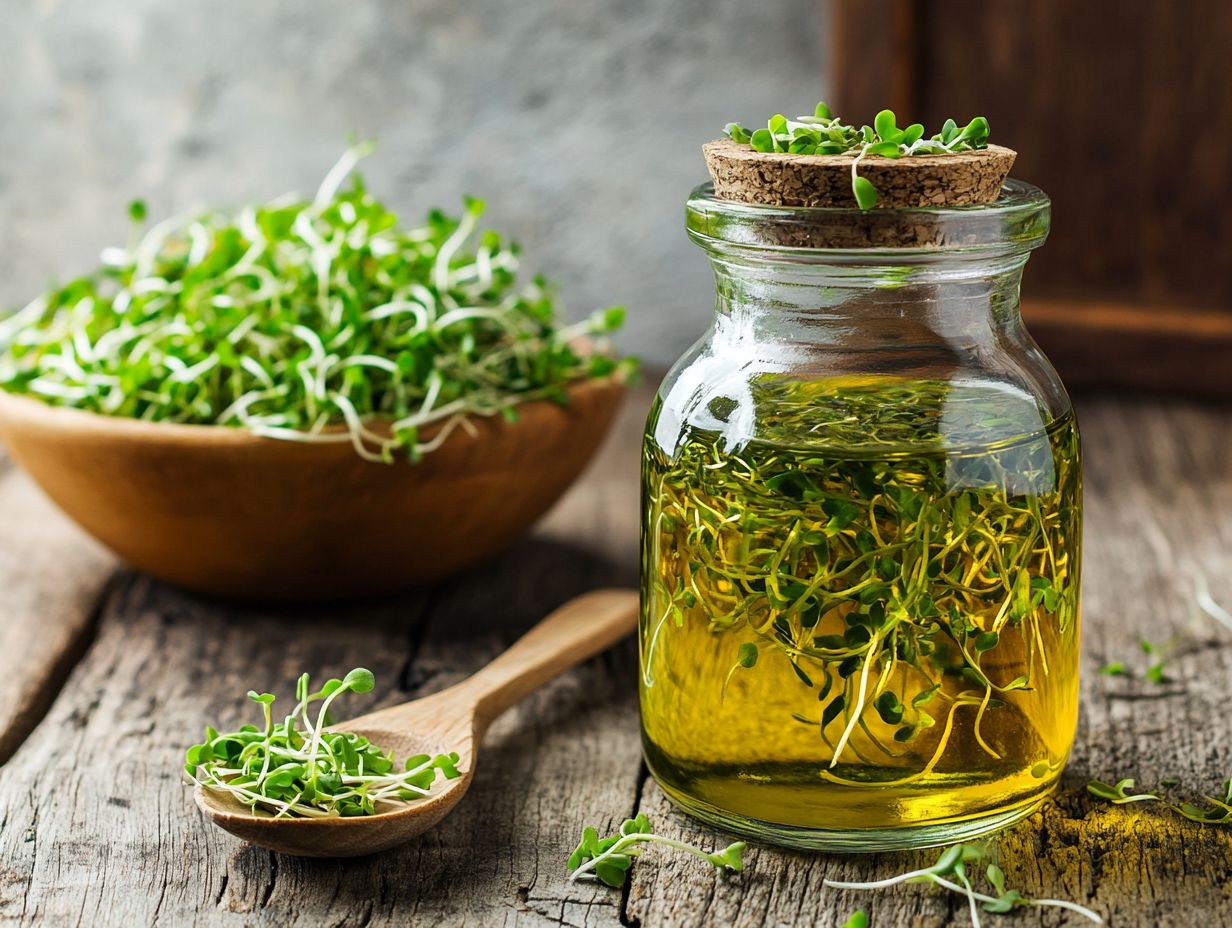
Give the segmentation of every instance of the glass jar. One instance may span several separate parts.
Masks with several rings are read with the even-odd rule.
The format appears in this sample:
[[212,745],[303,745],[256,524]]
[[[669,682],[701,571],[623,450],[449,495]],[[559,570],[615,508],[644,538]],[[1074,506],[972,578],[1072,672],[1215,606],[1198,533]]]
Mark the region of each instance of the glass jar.
[[640,692],[643,743],[649,769],[672,801],[698,818],[758,840],[814,849],[867,851],[926,846],[966,839],[1027,816],[1056,785],[1074,739],[1077,716],[1081,485],[1079,441],[1072,406],[1057,375],[1023,326],[1019,311],[1019,281],[1028,256],[1048,232],[1049,200],[1038,188],[1010,180],[994,204],[972,207],[881,210],[763,207],[718,199],[706,184],[687,201],[688,231],[712,262],[718,292],[713,326],[667,374],[649,415],[643,457],[643,543]]

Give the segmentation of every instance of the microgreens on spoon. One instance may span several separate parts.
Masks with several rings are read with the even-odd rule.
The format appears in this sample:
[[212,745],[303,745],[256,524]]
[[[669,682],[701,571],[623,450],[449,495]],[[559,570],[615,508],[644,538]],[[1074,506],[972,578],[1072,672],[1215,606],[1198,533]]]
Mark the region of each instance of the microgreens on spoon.
[[[0,318],[0,388],[62,406],[151,421],[238,426],[267,437],[303,442],[350,442],[364,458],[386,461],[400,448],[413,459],[433,450],[472,416],[515,415],[517,403],[544,398],[565,402],[567,384],[631,370],[635,363],[605,355],[606,336],[623,324],[621,307],[603,309],[575,325],[560,325],[554,290],[543,278],[518,282],[519,248],[492,230],[476,231],[485,203],[468,197],[460,218],[432,210],[422,225],[404,228],[394,213],[370,194],[354,167],[372,146],[348,149],[310,200],[290,195],[233,212],[195,211],[135,230],[130,246],[104,249],[98,270],[47,292],[8,318]],[[595,351],[585,356],[575,346],[582,335],[596,338]],[[138,201],[129,211],[136,228],[145,221],[146,207]]]
[[[250,808],[273,813],[275,817],[318,817],[366,815],[388,810],[382,807],[428,796],[439,771],[447,780],[458,777],[458,754],[418,755],[407,758],[399,771],[392,752],[384,752],[361,735],[330,730],[329,706],[344,692],[364,693],[373,689],[375,682],[371,671],[357,667],[341,679],[329,679],[319,690],[311,691],[309,674],[302,674],[297,681],[295,708],[278,724],[271,716],[275,695],[250,691],[247,698],[261,706],[264,726],[243,725],[236,731],[221,733],[207,726],[204,741],[187,749],[186,768],[190,780],[208,790],[228,794]],[[309,707],[318,702],[321,706],[311,713]]]
[[947,119],[937,134],[925,138],[924,125],[917,123],[899,129],[894,111],[885,108],[876,115],[873,125],[853,126],[832,115],[828,105],[819,101],[812,116],[798,116],[793,121],[779,113],[771,117],[765,128],[750,130],[736,122],[728,123],[724,131],[735,142],[749,145],[758,152],[809,155],[840,155],[856,152],[851,165],[852,192],[860,209],[870,209],[876,205],[878,194],[873,184],[858,174],[858,164],[868,155],[895,159],[908,156],[949,154],[986,148],[990,125],[985,117],[977,116],[961,128],[953,119]]

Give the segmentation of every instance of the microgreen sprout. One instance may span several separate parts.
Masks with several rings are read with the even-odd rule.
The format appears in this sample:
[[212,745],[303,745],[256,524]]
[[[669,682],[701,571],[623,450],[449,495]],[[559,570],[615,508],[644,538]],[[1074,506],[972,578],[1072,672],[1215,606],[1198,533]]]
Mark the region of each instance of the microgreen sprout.
[[[933,772],[968,739],[998,764],[1010,757],[1038,780],[1055,770],[1046,758],[1006,737],[1038,694],[1065,684],[1077,627],[1075,566],[1067,554],[1075,533],[1076,436],[1070,423],[1034,436],[1018,419],[1027,412],[1002,397],[940,383],[878,379],[872,382],[755,383],[751,394],[762,409],[773,410],[760,441],[737,446],[716,432],[693,430],[667,455],[651,445],[646,454],[647,489],[652,501],[648,617],[642,663],[643,712],[673,722],[681,699],[673,686],[656,693],[663,677],[685,680],[703,695],[713,684],[716,703],[764,716],[769,731],[786,694],[796,694],[791,718],[816,732],[821,780],[863,790],[945,781]],[[726,666],[715,664],[713,681],[696,670],[695,652],[679,637],[696,628],[728,639]],[[959,443],[957,421],[970,422],[960,444],[972,450],[955,459],[930,452],[942,438],[935,425],[943,407],[953,430],[945,439]],[[825,447],[791,441],[825,431]],[[1049,725],[1052,716],[1037,709],[1029,724]],[[1023,438],[1001,443],[1002,430]]]
[[[560,326],[554,290],[543,278],[518,282],[519,248],[493,231],[476,231],[485,203],[468,197],[460,218],[433,210],[421,226],[408,228],[368,190],[354,168],[371,146],[349,149],[310,200],[291,195],[231,212],[194,212],[141,229],[147,208],[137,200],[129,208],[136,231],[128,247],[104,249],[98,271],[52,289],[0,323],[0,389],[31,395],[52,404],[144,420],[243,427],[266,437],[303,442],[350,442],[364,458],[388,461],[399,448],[413,459],[434,449],[471,416],[516,415],[516,404],[535,399],[566,400],[565,386],[578,380],[630,372],[634,363],[606,355],[606,336],[623,324],[621,307],[605,309],[574,325]],[[576,348],[581,337],[594,336],[596,350],[587,355]]]
[[[869,890],[884,888],[904,883],[930,883],[964,895],[967,899],[973,928],[981,928],[980,910],[990,913],[1005,914],[1022,907],[1053,907],[1071,911],[1097,924],[1102,924],[1102,918],[1090,909],[1073,902],[1051,899],[1029,899],[1018,891],[1006,887],[1004,873],[984,847],[970,844],[961,844],[946,848],[932,866],[907,872],[880,881],[864,882],[849,882],[826,879],[823,884],[834,889]],[[995,895],[977,891],[973,884],[971,874],[982,872]]]
[[[1145,639],[1139,640],[1139,647],[1150,663],[1142,670],[1142,678],[1155,685],[1166,685],[1176,681],[1167,673],[1168,663],[1179,642],[1175,638],[1162,644],[1155,643]],[[1103,676],[1132,678],[1136,675],[1134,670],[1123,661],[1117,660],[1103,665],[1097,670]]]
[[572,870],[570,880],[595,878],[612,887],[622,887],[634,859],[642,853],[648,844],[661,844],[692,855],[710,863],[721,872],[741,872],[743,868],[743,852],[746,846],[745,842],[734,842],[719,852],[709,853],[685,842],[672,839],[654,833],[648,818],[643,812],[634,818],[625,820],[616,834],[601,839],[596,829],[590,826],[584,827],[580,843],[568,859],[568,868]]
[[320,817],[370,815],[428,795],[439,773],[449,780],[459,776],[457,753],[410,756],[398,770],[392,752],[385,752],[358,734],[331,730],[330,705],[345,692],[366,693],[376,685],[371,671],[357,667],[341,679],[331,678],[318,690],[312,692],[308,673],[297,680],[295,708],[280,722],[273,721],[274,694],[249,691],[248,698],[262,708],[262,726],[246,725],[225,734],[207,726],[204,741],[187,749],[186,770],[190,780],[208,790],[228,794],[251,809],[271,813],[276,817]]
[[855,153],[851,166],[852,193],[860,209],[869,209],[877,205],[878,193],[873,184],[858,173],[858,165],[867,155],[895,159],[902,157],[947,154],[986,148],[990,125],[985,117],[977,116],[961,128],[953,119],[946,119],[940,132],[926,138],[923,124],[915,123],[903,128],[898,128],[896,114],[888,109],[878,112],[873,125],[853,126],[832,115],[828,106],[821,101],[812,115],[798,116],[793,121],[780,114],[772,116],[765,127],[750,131],[738,122],[728,123],[723,131],[735,142],[749,145],[758,152],[809,155],[841,155]]
[[1131,793],[1135,786],[1135,780],[1131,778],[1122,778],[1113,785],[1096,780],[1088,782],[1087,789],[1090,794],[1116,804],[1125,804],[1143,801],[1155,801],[1160,798],[1157,792]]
[[[1088,783],[1087,790],[1093,796],[1117,804],[1151,801],[1159,802],[1180,815],[1199,824],[1218,825],[1232,825],[1232,779],[1223,780],[1220,796],[1204,796],[1206,804],[1202,805],[1192,802],[1173,803],[1164,798],[1159,791],[1131,793],[1136,780],[1124,777],[1114,784],[1093,780]],[[1160,780],[1161,788],[1179,785],[1175,779]]]
[[[1175,635],[1161,645],[1141,638],[1138,646],[1149,662],[1142,672],[1143,678],[1152,684],[1161,685],[1177,682],[1168,673],[1168,663],[1183,646],[1193,646],[1192,638],[1187,642],[1185,636]],[[1205,578],[1191,562],[1184,562],[1181,567],[1194,576],[1194,606],[1226,631],[1232,631],[1232,614],[1215,600],[1211,595]],[[1125,661],[1117,660],[1103,665],[1097,671],[1104,676],[1135,677],[1135,672]]]
[[857,909],[851,913],[847,920],[843,924],[842,928],[869,928],[870,922],[868,915],[863,909]]

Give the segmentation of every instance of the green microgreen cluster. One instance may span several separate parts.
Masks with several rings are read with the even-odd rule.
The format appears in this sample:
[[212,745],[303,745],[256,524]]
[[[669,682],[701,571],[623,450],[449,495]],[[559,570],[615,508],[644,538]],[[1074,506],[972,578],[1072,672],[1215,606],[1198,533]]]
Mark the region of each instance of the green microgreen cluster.
[[[187,749],[186,770],[191,780],[206,789],[227,794],[252,809],[273,813],[275,817],[319,817],[371,815],[395,804],[427,796],[439,773],[449,780],[458,777],[458,754],[418,755],[407,758],[398,770],[392,751],[386,753],[359,734],[330,730],[329,706],[344,692],[365,693],[376,684],[370,671],[357,667],[341,679],[331,678],[318,690],[312,692],[308,673],[297,680],[295,708],[280,722],[275,723],[272,711],[275,695],[250,691],[247,697],[262,707],[263,726],[246,725],[225,734],[207,726],[204,741]],[[319,701],[320,707],[310,712],[310,706]]]
[[585,827],[579,844],[569,857],[567,865],[572,872],[569,879],[595,878],[612,887],[619,887],[624,884],[633,861],[650,844],[664,845],[697,857],[711,864],[721,872],[741,872],[743,868],[743,852],[746,847],[745,842],[734,842],[719,852],[709,853],[685,842],[672,839],[654,833],[648,817],[640,812],[635,818],[625,820],[616,834],[601,839],[596,829],[590,826]]
[[876,206],[878,194],[873,184],[858,174],[858,163],[868,156],[896,159],[902,157],[945,154],[986,148],[990,129],[986,117],[977,116],[960,128],[953,119],[946,119],[940,132],[926,138],[923,124],[915,123],[899,129],[894,111],[887,109],[878,112],[873,125],[853,126],[833,116],[825,102],[819,102],[812,116],[799,116],[792,120],[779,113],[771,117],[766,127],[750,131],[739,123],[728,123],[724,131],[728,137],[759,152],[810,155],[836,155],[855,154],[851,167],[853,197],[862,210]]
[[[1090,909],[1073,902],[1051,899],[1030,899],[1017,890],[1007,888],[1005,874],[984,846],[960,844],[945,849],[932,866],[911,871],[879,881],[855,882],[824,880],[825,885],[832,888],[859,890],[881,889],[904,883],[929,883],[963,895],[967,898],[973,928],[981,927],[980,911],[996,914],[1006,914],[1023,907],[1045,907],[1058,908],[1073,912],[1097,924],[1102,924],[1102,918]],[[976,890],[971,875],[981,871],[994,895]]]
[[[231,212],[194,212],[136,230],[128,247],[104,249],[98,270],[47,292],[0,323],[0,388],[87,411],[154,421],[238,426],[272,438],[312,442],[350,442],[364,458],[388,461],[399,448],[413,459],[432,450],[470,416],[515,416],[516,404],[533,399],[566,400],[565,386],[584,378],[610,376],[632,369],[604,353],[606,335],[622,325],[622,308],[603,309],[577,325],[561,326],[552,287],[541,277],[526,285],[518,280],[519,248],[490,229],[475,236],[484,203],[468,197],[460,218],[433,210],[422,225],[406,228],[352,171],[368,146],[348,150],[310,200],[291,195]],[[585,356],[576,346],[582,336],[599,336],[598,350]],[[137,225],[145,221],[145,205],[135,203],[130,214]]]
[[[1143,679],[1153,684],[1162,685],[1174,682],[1167,672],[1168,659],[1175,648],[1175,642],[1157,644],[1142,638],[1138,645],[1150,663],[1142,670]],[[1112,677],[1135,677],[1135,670],[1123,661],[1117,660],[1103,665],[1098,669],[1101,675]]]
[[[1036,409],[1008,404],[1005,394],[947,384],[886,379],[868,384],[758,384],[755,394],[766,440],[732,448],[720,433],[692,432],[667,461],[651,453],[647,473],[656,508],[651,528],[657,553],[648,565],[653,619],[643,661],[643,685],[655,686],[654,657],[663,628],[697,622],[745,638],[723,686],[725,695],[735,675],[786,671],[816,692],[817,712],[793,717],[816,730],[832,755],[823,779],[855,786],[882,787],[927,777],[942,759],[959,708],[972,712],[974,741],[995,761],[1003,757],[980,733],[985,714],[1008,706],[1008,694],[1036,689],[1048,678],[1050,660],[1073,661],[1073,645],[1054,655],[1044,640],[1074,635],[1076,584],[1070,552],[1077,542],[1077,436],[1070,422],[1044,436]],[[847,751],[871,768],[870,752],[892,759],[937,724],[931,760],[907,777],[888,781],[844,778],[835,769]],[[892,746],[870,727],[873,715],[892,730]],[[943,443],[968,441],[973,448],[946,454]]]
[[[1183,646],[1191,646],[1195,643],[1191,637],[1178,634],[1161,644],[1144,639],[1139,639],[1139,648],[1146,657],[1148,662],[1141,672],[1143,678],[1150,683],[1161,685],[1176,682],[1168,673],[1168,664]],[[1211,596],[1205,577],[1191,564],[1183,566],[1194,574],[1195,586],[1193,603],[1196,609],[1214,621],[1225,631],[1232,631],[1232,615]],[[1113,660],[1099,667],[1098,672],[1102,675],[1112,677],[1134,677],[1138,672],[1124,660]]]
[[1186,818],[1199,824],[1216,825],[1232,825],[1232,779],[1224,780],[1221,786],[1221,794],[1217,796],[1204,796],[1205,805],[1187,801],[1178,803],[1171,802],[1162,795],[1163,787],[1177,785],[1175,780],[1161,781],[1160,789],[1134,793],[1135,783],[1134,778],[1122,778],[1113,783],[1093,780],[1087,784],[1087,791],[1093,796],[1118,805],[1140,802],[1158,802]]

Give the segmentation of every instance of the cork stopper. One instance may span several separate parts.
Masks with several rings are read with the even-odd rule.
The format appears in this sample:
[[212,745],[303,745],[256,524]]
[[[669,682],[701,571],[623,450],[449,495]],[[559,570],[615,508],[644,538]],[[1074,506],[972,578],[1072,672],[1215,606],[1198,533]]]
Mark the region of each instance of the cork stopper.
[[[727,138],[706,143],[703,148],[716,195],[722,199],[772,206],[857,208],[851,185],[851,166],[856,153],[837,155],[802,155],[779,153],[763,153]],[[941,207],[986,204],[997,200],[1017,153],[1001,146],[991,145],[983,149],[939,155],[921,155],[893,159],[869,155],[862,159],[857,172],[878,190],[877,208]]]

